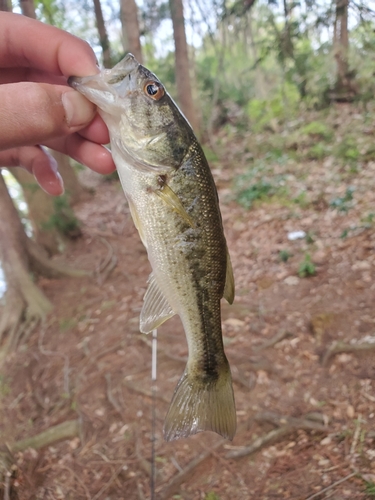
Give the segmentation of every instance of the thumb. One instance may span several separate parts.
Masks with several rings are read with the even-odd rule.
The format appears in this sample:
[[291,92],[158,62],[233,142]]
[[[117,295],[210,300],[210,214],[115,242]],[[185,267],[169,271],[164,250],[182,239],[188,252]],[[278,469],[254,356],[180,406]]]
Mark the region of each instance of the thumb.
[[88,125],[95,116],[96,107],[78,92],[68,87],[30,82],[20,82],[16,83],[0,85],[0,150],[16,147],[22,145],[32,145],[43,143],[49,139],[70,134]]

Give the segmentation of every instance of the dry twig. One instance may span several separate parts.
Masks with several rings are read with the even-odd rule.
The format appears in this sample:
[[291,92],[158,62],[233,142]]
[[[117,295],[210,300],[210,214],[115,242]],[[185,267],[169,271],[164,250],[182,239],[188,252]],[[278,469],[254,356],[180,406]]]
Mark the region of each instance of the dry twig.
[[[148,390],[143,388],[144,387],[139,387],[131,382],[125,379],[124,381],[124,385],[129,389],[133,391],[137,392],[147,397],[151,398],[153,397],[152,392]],[[158,391],[155,392],[155,397],[169,404],[170,403],[170,399],[169,399]]]
[[158,495],[158,500],[169,500],[178,490],[180,485],[187,480],[189,476],[193,473],[194,469],[210,456],[212,452],[224,444],[228,440],[224,439],[220,439],[208,450],[203,452],[190,462],[188,464],[182,471],[175,475],[165,488],[161,491],[159,497]]
[[16,442],[11,445],[5,445],[0,448],[0,469],[5,470],[6,471],[14,460],[13,453],[20,452],[25,450],[28,448],[39,449],[43,447],[48,446],[58,441],[75,437],[79,434],[79,420],[69,420],[48,429],[32,437],[26,438]]
[[97,273],[97,281],[99,285],[102,285],[108,277],[109,275],[117,264],[117,257],[114,252],[112,245],[104,238],[100,237],[100,241],[106,246],[108,250],[107,254],[105,258],[98,266],[96,271]]
[[313,500],[313,499],[318,497],[330,490],[334,488],[340,484],[348,480],[357,474],[357,472],[354,472],[339,480],[327,487],[312,495],[305,499],[308,500]]
[[322,365],[325,366],[328,364],[332,356],[343,353],[353,353],[367,351],[375,350],[375,343],[361,343],[349,344],[339,341],[337,341],[332,343],[325,353],[322,359]]
[[278,429],[275,429],[263,436],[254,440],[252,444],[241,449],[237,451],[231,451],[224,456],[229,459],[234,458],[239,458],[253,453],[259,450],[265,446],[280,439],[281,438],[289,434],[295,430],[294,428],[288,426],[284,426]]
[[9,447],[12,452],[18,452],[30,448],[39,449],[43,447],[48,446],[60,440],[71,438],[78,436],[79,430],[79,420],[69,420],[48,429],[32,437],[21,440]]
[[40,331],[40,335],[38,341],[38,347],[41,353],[46,356],[58,356],[64,358],[64,368],[63,372],[64,388],[64,392],[70,396],[69,372],[69,356],[58,351],[54,351],[46,350],[43,345],[44,336],[47,328],[44,324]]
[[237,451],[231,451],[224,456],[227,458],[239,458],[253,453],[259,450],[265,446],[282,438],[292,433],[297,429],[314,430],[321,432],[328,432],[329,429],[325,426],[317,422],[310,420],[308,414],[303,418],[297,418],[279,415],[272,412],[262,412],[253,418],[258,422],[267,422],[280,427],[272,430],[266,434],[256,439],[248,446],[244,447]]
[[106,372],[105,377],[107,385],[107,392],[106,390],[107,398],[108,400],[121,417],[122,419],[122,410],[120,406],[116,400],[113,394],[111,384],[111,374]]
[[272,347],[278,343],[286,338],[293,336],[294,335],[290,332],[286,330],[280,330],[276,335],[262,344],[258,346],[254,347],[254,351],[259,351],[265,349],[269,347]]
[[115,481],[117,477],[120,473],[124,466],[124,464],[122,464],[112,475],[110,479],[99,491],[91,500],[98,500],[101,496]]

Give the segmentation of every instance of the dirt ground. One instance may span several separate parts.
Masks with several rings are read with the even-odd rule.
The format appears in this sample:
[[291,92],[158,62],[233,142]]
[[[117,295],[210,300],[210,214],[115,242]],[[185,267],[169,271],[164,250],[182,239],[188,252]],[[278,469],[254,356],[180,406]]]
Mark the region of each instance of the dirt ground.
[[[139,499],[230,500],[312,499],[351,500],[375,498],[375,252],[374,226],[361,222],[375,200],[374,162],[356,177],[355,205],[343,213],[328,204],[333,195],[343,193],[351,180],[344,177],[333,189],[326,179],[335,170],[312,164],[306,166],[308,173],[318,169],[312,181],[304,170],[304,178],[310,198],[307,206],[289,204],[275,198],[245,211],[232,196],[231,178],[243,168],[234,169],[230,154],[213,171],[218,185],[224,224],[236,278],[236,299],[233,306],[222,303],[224,340],[233,375],[239,429],[232,443],[210,432],[169,443],[162,441],[162,425],[173,390],[184,369],[187,347],[180,319],[170,319],[158,331],[158,370],[155,394],[155,454],[156,476],[154,497],[150,492],[153,400],[152,395],[150,338],[139,333],[138,322],[150,267],[120,187],[116,182],[101,182],[91,199],[75,207],[83,229],[83,237],[72,244],[59,259],[79,268],[95,271],[95,278],[44,280],[38,282],[55,307],[46,324],[36,329],[17,351],[9,356],[1,376],[1,442],[9,445],[69,420],[78,422],[78,433],[37,450],[31,449],[14,453],[14,464],[0,493],[6,499],[135,500]],[[308,252],[317,272],[313,276],[300,278],[297,270]],[[289,241],[288,233],[302,229],[309,237]]]

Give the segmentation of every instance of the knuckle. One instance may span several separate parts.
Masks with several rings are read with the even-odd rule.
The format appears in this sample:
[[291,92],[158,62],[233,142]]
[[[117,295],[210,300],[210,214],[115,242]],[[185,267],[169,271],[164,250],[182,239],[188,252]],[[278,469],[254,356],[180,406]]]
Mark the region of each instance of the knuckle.
[[61,96],[54,91],[53,86],[45,84],[32,84],[27,94],[27,98],[30,109],[35,109],[35,118],[38,122],[46,137],[51,136],[60,130],[64,128],[64,112],[61,100]]

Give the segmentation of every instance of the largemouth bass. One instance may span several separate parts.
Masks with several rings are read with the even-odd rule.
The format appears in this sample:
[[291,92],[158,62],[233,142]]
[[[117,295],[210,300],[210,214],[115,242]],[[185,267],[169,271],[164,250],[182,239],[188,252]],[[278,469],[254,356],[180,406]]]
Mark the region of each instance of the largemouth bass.
[[112,69],[90,77],[70,77],[69,84],[98,106],[99,112],[109,129],[112,153],[134,222],[147,251],[152,269],[140,317],[140,332],[149,333],[177,313],[181,318],[187,339],[189,354],[186,368],[175,390],[164,424],[164,436],[167,441],[191,435],[201,431],[210,430],[230,439],[234,437],[236,426],[236,415],[230,369],[224,352],[221,325],[220,300],[224,296],[230,304],[234,299],[234,283],[232,269],[223,230],[216,189],[206,158],[189,124],[157,77],[129,54]]

